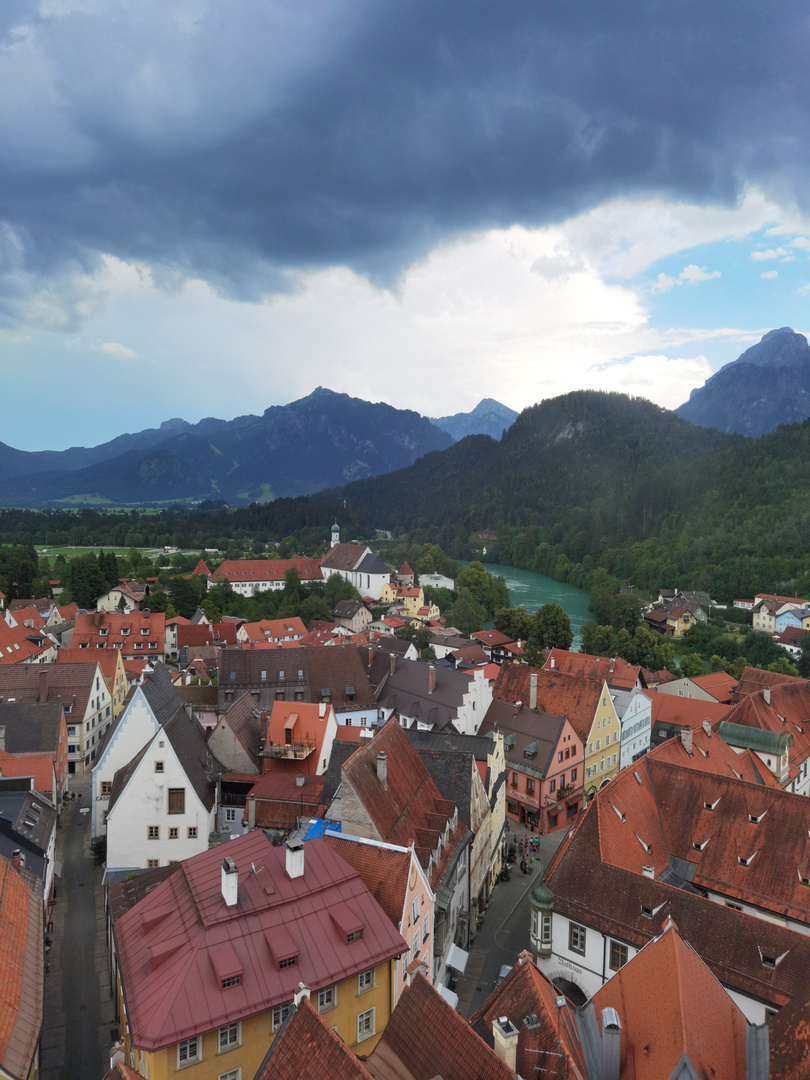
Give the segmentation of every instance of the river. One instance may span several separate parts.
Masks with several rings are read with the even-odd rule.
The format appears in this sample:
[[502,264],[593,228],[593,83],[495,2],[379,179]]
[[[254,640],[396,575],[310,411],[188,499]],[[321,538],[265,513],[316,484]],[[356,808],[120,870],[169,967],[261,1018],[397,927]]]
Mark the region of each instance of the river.
[[569,617],[574,635],[573,650],[578,650],[580,646],[580,632],[583,624],[593,618],[588,609],[590,599],[589,594],[572,586],[543,575],[501,564],[484,563],[485,569],[494,576],[503,576],[509,589],[511,607],[523,606],[530,613],[547,603],[558,603],[565,611]]

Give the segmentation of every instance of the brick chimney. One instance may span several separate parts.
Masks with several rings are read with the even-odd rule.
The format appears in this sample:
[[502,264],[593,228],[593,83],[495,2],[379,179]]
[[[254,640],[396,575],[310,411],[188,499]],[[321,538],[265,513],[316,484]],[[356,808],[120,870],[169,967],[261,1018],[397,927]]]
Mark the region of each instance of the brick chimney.
[[39,685],[38,696],[38,702],[46,702],[48,697],[48,670],[46,665],[41,665],[38,674]]
[[12,850],[11,864],[14,870],[19,873],[25,866],[25,858],[20,849],[16,848]]
[[389,673],[392,675],[395,673],[397,660],[396,654],[392,653],[391,652],[390,657]]
[[530,675],[530,694],[529,707],[533,710],[537,708],[537,692],[538,676],[536,672],[535,672]]
[[680,732],[680,738],[683,746],[690,758],[693,754],[692,748],[693,740],[693,730],[690,728],[683,728]]
[[431,694],[435,691],[436,681],[436,671],[435,666],[431,662],[428,669],[428,693]]
[[378,779],[383,786],[383,787],[387,787],[387,757],[384,751],[381,751],[376,760],[376,771]]
[[221,888],[223,899],[228,907],[235,906],[238,898],[238,872],[237,867],[233,859],[228,856],[221,862]]
[[702,722],[702,727],[706,735],[709,740],[712,736],[711,729],[711,723],[708,718],[704,718]]

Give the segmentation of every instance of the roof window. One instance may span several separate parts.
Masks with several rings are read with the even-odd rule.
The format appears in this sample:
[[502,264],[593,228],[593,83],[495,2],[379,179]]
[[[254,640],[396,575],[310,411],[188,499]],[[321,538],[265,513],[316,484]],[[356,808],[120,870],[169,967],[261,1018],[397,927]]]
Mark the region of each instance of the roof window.
[[637,839],[645,851],[645,852],[650,853],[652,850],[652,846],[646,842],[640,837],[636,836]]
[[749,856],[738,856],[738,864],[744,866],[748,866],[751,864],[757,853],[757,850]]
[[706,810],[713,811],[719,803],[720,799],[719,796],[714,802],[708,801],[703,801],[703,808]]
[[749,823],[758,824],[761,822],[767,812],[767,809],[758,814],[749,813],[748,818]]
[[625,814],[611,802],[610,804],[616,814],[619,818],[621,822],[625,822],[626,818]]

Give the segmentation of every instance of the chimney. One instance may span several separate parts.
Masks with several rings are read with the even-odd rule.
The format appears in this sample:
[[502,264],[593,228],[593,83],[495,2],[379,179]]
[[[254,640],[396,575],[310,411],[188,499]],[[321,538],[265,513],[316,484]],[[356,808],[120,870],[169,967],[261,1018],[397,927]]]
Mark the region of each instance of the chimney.
[[519,713],[522,707],[522,701],[517,701],[513,703],[514,714],[516,715]]
[[373,660],[374,651],[373,647],[369,644],[368,651],[368,663],[367,665],[370,670]]
[[5,725],[0,725],[0,750],[5,751],[6,731]]
[[286,842],[286,870],[288,875],[292,880],[304,876],[304,846],[303,841],[290,839]]
[[711,723],[708,718],[704,718],[702,722],[702,727],[708,739],[712,737],[711,732]]
[[248,830],[253,830],[256,825],[256,803],[254,794],[247,797]]
[[621,1024],[618,1012],[613,1008],[602,1009],[602,1030],[601,1053],[602,1063],[601,1076],[602,1080],[620,1080],[620,1048]]
[[48,673],[47,666],[41,665],[38,673],[39,685],[38,702],[46,702],[48,697]]
[[294,1004],[297,1008],[305,998],[309,1001],[311,992],[309,988],[307,988],[303,982],[299,982],[297,991],[294,995]]
[[763,691],[763,697],[766,704],[770,706],[771,702],[771,692],[770,687],[766,687]]
[[549,660],[549,667],[552,669],[556,668],[555,667],[555,659],[553,655],[550,655]]
[[389,674],[392,675],[396,672],[396,663],[397,661],[396,654],[392,653],[390,655],[390,659]]
[[517,1028],[513,1025],[507,1016],[502,1016],[495,1019],[492,1026],[493,1036],[493,1047],[496,1053],[512,1072],[516,1072],[516,1056],[519,1033]]
[[296,787],[304,787],[305,778],[304,774],[296,774]]
[[384,751],[381,751],[376,760],[376,770],[378,779],[384,787],[387,787],[387,757]]
[[533,710],[537,708],[537,690],[538,676],[536,672],[530,675],[530,696],[529,707]]
[[233,859],[228,856],[221,862],[221,891],[226,904],[229,907],[236,905],[238,896],[238,874],[237,867]]
[[431,694],[434,692],[436,684],[436,671],[435,666],[431,663],[428,670],[428,693]]
[[98,628],[101,623],[101,611],[96,611],[94,615],[94,627]]
[[690,728],[683,728],[680,732],[680,738],[683,746],[689,756],[692,757],[693,730]]
[[14,848],[12,852],[11,863],[14,870],[19,873],[25,866],[25,859],[19,848]]

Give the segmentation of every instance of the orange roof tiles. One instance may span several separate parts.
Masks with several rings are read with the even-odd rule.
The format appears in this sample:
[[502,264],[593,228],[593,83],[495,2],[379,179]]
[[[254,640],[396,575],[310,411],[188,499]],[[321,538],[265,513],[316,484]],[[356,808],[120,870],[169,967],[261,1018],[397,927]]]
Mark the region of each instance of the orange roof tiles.
[[664,761],[697,771],[719,775],[733,776],[754,784],[763,784],[769,787],[780,786],[778,781],[759,758],[749,750],[739,753],[727,744],[716,734],[708,735],[701,726],[692,730],[692,751],[691,758],[681,739],[677,737],[667,739],[649,752],[649,756],[655,760]]
[[787,733],[792,736],[793,744],[789,752],[789,779],[796,779],[810,756],[810,686],[805,679],[792,678],[788,681],[759,692],[748,693],[724,717],[728,722],[775,732],[779,734]]
[[307,997],[293,1012],[271,1048],[254,1080],[340,1080],[373,1080],[372,1075],[314,1007]]
[[542,712],[567,718],[583,741],[587,741],[605,684],[548,669],[536,669],[524,664],[509,664],[502,667],[493,691],[495,698],[512,702],[522,701],[527,706],[530,700],[530,677],[537,673],[537,708]]
[[359,873],[365,884],[396,927],[402,920],[411,859],[410,850],[370,842],[359,838],[328,833],[324,838],[326,844]]
[[224,580],[234,583],[257,583],[265,581],[284,582],[287,569],[296,569],[301,581],[323,580],[319,560],[296,557],[290,559],[224,560],[210,576],[209,581],[214,583]]
[[712,725],[718,724],[722,719],[729,719],[730,705],[687,698],[665,693],[658,693],[654,690],[643,690],[652,703],[651,724],[661,723],[675,726],[696,728],[702,727],[704,719],[708,719]]
[[738,1080],[746,1075],[746,1020],[741,1010],[696,953],[680,936],[671,920],[663,934],[651,941],[594,995],[593,1002],[598,1016],[605,1007],[615,1008],[621,1020],[621,1076],[632,1076],[637,1080],[667,1080],[677,1073],[684,1057],[688,1059],[696,1075],[721,1080]]
[[39,1041],[43,1016],[43,973],[44,963],[41,909],[42,900],[33,893],[6,859],[0,857],[0,919],[4,928],[0,940],[0,1066],[11,1076],[28,1076]]
[[515,1074],[497,1054],[433,988],[422,975],[418,974],[411,985],[405,989],[378,1044],[369,1057],[369,1066],[378,1080],[392,1080],[406,1076],[419,1080],[429,1080],[440,1076],[445,1080],[515,1080]]
[[639,684],[641,669],[639,665],[632,665],[618,657],[611,658],[594,656],[560,649],[551,648],[543,670],[555,669],[567,674],[602,682],[606,682],[609,686],[621,689],[630,689]]

